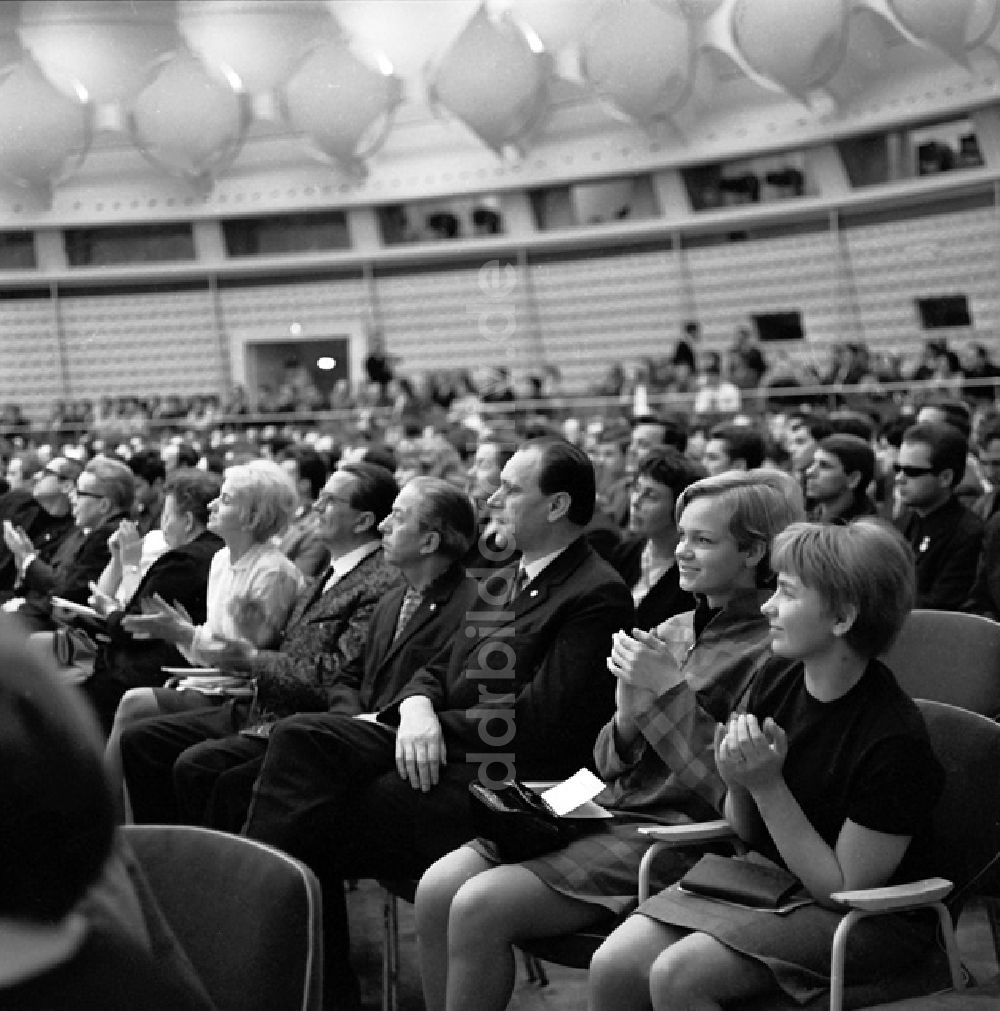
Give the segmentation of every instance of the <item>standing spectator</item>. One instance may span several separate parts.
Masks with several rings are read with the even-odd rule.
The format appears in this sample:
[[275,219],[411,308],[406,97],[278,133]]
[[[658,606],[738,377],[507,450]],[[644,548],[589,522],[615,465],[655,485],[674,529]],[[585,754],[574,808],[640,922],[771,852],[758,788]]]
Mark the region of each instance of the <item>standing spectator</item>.
[[365,360],[365,369],[368,381],[378,385],[383,401],[387,396],[387,388],[393,377],[393,370],[391,360],[387,352],[381,331],[376,329],[370,333],[368,354]]
[[959,611],[969,597],[975,577],[983,536],[983,521],[961,503],[954,493],[966,467],[967,443],[959,431],[950,424],[926,423],[912,426],[905,431],[895,469],[897,488],[903,508],[895,523],[916,553],[917,607]]

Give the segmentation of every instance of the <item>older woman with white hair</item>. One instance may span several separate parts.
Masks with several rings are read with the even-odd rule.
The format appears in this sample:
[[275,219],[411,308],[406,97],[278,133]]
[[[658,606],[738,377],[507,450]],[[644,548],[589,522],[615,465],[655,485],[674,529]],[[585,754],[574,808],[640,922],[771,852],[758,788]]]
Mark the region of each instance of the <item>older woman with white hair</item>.
[[[204,625],[195,625],[182,607],[176,607],[158,597],[143,602],[144,614],[124,616],[121,627],[132,634],[144,634],[173,643],[193,665],[213,666],[217,658],[214,652],[233,639],[247,639],[260,649],[275,646],[306,579],[276,545],[276,536],[287,527],[298,501],[296,490],[286,471],[273,461],[257,460],[227,469],[219,495],[210,503],[207,529],[221,537],[225,546],[214,555],[207,585],[207,617]],[[123,728],[137,719],[210,706],[220,699],[194,690],[140,687],[128,690],[119,703],[105,754],[109,773],[116,783],[120,778],[120,739]]]
[[128,631],[149,634],[174,643],[193,664],[212,665],[212,649],[234,639],[247,639],[263,649],[275,644],[305,579],[274,543],[274,538],[286,528],[297,506],[297,492],[285,470],[271,461],[257,460],[228,469],[219,496],[210,505],[208,529],[223,539],[225,547],[214,556],[209,576],[207,599],[207,621],[196,627],[182,611],[171,607],[169,602],[153,598],[144,614],[126,617],[122,623]]

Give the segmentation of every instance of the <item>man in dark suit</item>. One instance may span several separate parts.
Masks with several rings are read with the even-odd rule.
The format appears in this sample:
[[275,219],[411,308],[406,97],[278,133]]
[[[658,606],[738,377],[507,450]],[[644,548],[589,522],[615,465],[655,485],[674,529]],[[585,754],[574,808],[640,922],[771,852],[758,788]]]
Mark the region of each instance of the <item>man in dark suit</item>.
[[[202,765],[216,757],[225,768],[257,756],[260,747],[253,737],[266,735],[272,722],[293,712],[326,710],[327,694],[338,681],[341,670],[363,652],[371,616],[379,600],[398,582],[398,574],[385,560],[377,527],[387,515],[398,490],[391,473],[377,465],[360,462],[343,466],[330,476],[315,506],[322,516],[323,537],[331,553],[332,565],[312,583],[294,606],[278,650],[259,650],[246,641],[234,641],[217,654],[219,666],[227,672],[254,680],[256,688],[253,708],[238,700],[219,707],[144,719],[124,729],[121,740],[122,761],[134,818],[137,823],[175,822],[181,819],[173,778],[190,763]],[[127,630],[155,632],[155,616],[131,616],[122,621]]]
[[123,462],[105,457],[96,457],[85,466],[70,494],[75,527],[62,542],[49,563],[43,560],[28,534],[11,526],[4,527],[4,540],[14,556],[20,579],[17,589],[24,598],[15,611],[31,631],[52,630],[56,625],[55,618],[66,617],[53,609],[52,597],[61,597],[77,603],[85,604],[90,594],[89,583],[99,577],[110,557],[108,540],[131,509],[134,495],[134,479],[131,470]]
[[92,630],[99,645],[92,676],[80,686],[97,711],[106,733],[110,731],[118,703],[127,689],[141,686],[154,687],[164,684],[163,666],[184,666],[186,661],[173,644],[161,639],[137,639],[122,627],[122,619],[127,615],[141,614],[143,601],[158,596],[169,603],[182,606],[197,625],[205,622],[207,581],[213,556],[223,545],[222,539],[207,529],[209,503],[218,496],[221,483],[219,475],[191,468],[173,470],[165,485],[160,522],[168,550],[153,563],[142,577],[125,607],[116,607]]
[[628,524],[631,536],[614,549],[609,560],[631,589],[635,606],[634,626],[645,631],[654,628],[671,616],[693,609],[696,604],[693,596],[680,588],[674,554],[679,537],[674,513],[677,498],[685,488],[705,475],[701,468],[671,446],[662,446],[649,452],[641,459],[631,493]]
[[[80,464],[65,457],[54,457],[35,475],[33,489],[15,488],[0,496],[0,521],[26,533],[39,557],[49,563],[56,550],[74,526],[70,499],[70,495],[82,468]],[[0,546],[0,600],[6,601],[12,597],[18,573],[15,557],[4,541]]]
[[614,685],[605,665],[614,632],[631,626],[633,607],[626,585],[591,549],[582,535],[594,512],[594,468],[584,453],[560,438],[531,439],[504,465],[500,487],[487,502],[506,543],[521,550],[520,564],[501,569],[481,583],[477,601],[450,644],[417,671],[374,721],[336,716],[298,717],[280,722],[271,737],[244,831],[250,836],[276,845],[310,862],[323,881],[328,995],[338,1006],[353,1007],[348,932],[341,883],[347,877],[419,875],[430,863],[474,834],[467,796],[468,784],[476,778],[491,786],[514,774],[525,779],[563,777],[590,763],[596,734],[613,710]]
[[960,502],[955,493],[965,471],[967,452],[967,441],[954,425],[938,422],[915,424],[905,430],[895,470],[897,490],[904,507],[895,523],[913,549],[916,557],[917,595],[915,607],[958,611],[966,603],[973,586],[983,538],[983,522]]

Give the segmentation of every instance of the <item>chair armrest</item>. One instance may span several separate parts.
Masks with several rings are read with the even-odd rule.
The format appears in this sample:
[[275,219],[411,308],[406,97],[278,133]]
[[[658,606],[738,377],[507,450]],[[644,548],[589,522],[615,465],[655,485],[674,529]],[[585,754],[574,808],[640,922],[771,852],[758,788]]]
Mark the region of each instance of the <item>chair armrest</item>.
[[650,846],[641,860],[638,879],[638,892],[640,903],[649,897],[649,881],[653,860],[664,850],[700,844],[730,840],[738,841],[738,837],[729,823],[724,818],[710,821],[668,826],[664,825],[641,826],[638,832],[650,838]]
[[681,847],[701,842],[725,841],[735,836],[735,831],[724,818],[710,821],[675,825],[655,825],[639,827],[638,832],[649,837],[653,841],[669,846]]
[[831,894],[831,899],[846,906],[867,912],[889,912],[920,907],[941,900],[951,892],[953,887],[951,882],[942,878],[930,878],[915,882],[886,887],[838,892]]

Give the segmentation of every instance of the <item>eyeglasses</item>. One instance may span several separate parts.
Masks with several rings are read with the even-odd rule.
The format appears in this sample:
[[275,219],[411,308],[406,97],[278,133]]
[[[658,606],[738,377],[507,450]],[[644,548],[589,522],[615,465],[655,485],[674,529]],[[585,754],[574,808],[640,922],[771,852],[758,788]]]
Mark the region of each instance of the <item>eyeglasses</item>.
[[65,476],[58,469],[51,466],[47,466],[40,472],[39,477],[43,477],[47,475],[55,476],[59,480],[64,480]]
[[104,494],[82,489],[78,486],[74,486],[72,493],[77,497],[86,497],[98,499],[105,498]]
[[933,467],[928,466],[924,467],[909,465],[894,464],[893,470],[896,475],[902,474],[909,478],[913,479],[932,474],[937,473],[937,470]]
[[334,495],[327,493],[321,493],[314,502],[313,506],[313,510],[317,512],[324,512],[331,506],[336,503],[340,503],[348,506],[353,507],[351,500],[347,497]]
[[993,458],[982,456],[979,459],[980,466],[992,468],[1000,467],[1000,458]]

